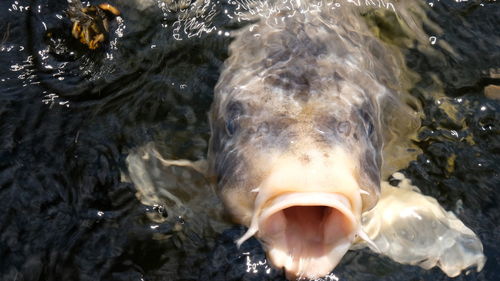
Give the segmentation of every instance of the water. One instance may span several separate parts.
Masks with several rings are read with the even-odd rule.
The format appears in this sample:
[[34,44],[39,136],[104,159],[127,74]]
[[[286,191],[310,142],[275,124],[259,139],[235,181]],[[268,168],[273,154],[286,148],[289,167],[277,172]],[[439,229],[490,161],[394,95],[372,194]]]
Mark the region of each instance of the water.
[[[178,167],[162,168],[154,158],[146,166],[156,177],[157,185],[168,189],[171,193],[156,193],[157,202],[142,203],[136,196],[136,189],[125,173],[127,155],[153,143],[165,158],[204,159],[210,132],[206,115],[230,40],[229,33],[248,22],[235,20],[238,14],[237,2],[200,1],[196,9],[177,9],[155,1],[128,1],[110,2],[122,12],[121,19],[112,20],[109,42],[101,50],[91,51],[71,37],[71,22],[64,16],[67,2],[62,0],[26,1],[5,0],[0,3],[0,194],[0,280],[284,280],[280,271],[269,267],[256,239],[248,240],[238,251],[233,241],[244,233],[245,229],[230,224],[205,179],[195,172]],[[446,209],[451,210],[482,239],[488,261],[480,274],[472,271],[453,280],[496,280],[500,274],[499,222],[500,218],[500,140],[499,136],[500,102],[484,96],[484,87],[500,84],[500,4],[496,1],[419,1],[426,7],[423,34],[428,41],[417,43],[394,25],[376,16],[366,16],[374,27],[384,27],[379,37],[403,50],[408,68],[418,75],[409,91],[421,102],[425,116],[414,143],[423,153],[403,171],[425,193],[435,197]],[[427,271],[416,267],[401,265],[366,251],[349,252],[338,267],[326,280],[448,280],[437,268]],[[189,1],[174,1],[182,8]]]

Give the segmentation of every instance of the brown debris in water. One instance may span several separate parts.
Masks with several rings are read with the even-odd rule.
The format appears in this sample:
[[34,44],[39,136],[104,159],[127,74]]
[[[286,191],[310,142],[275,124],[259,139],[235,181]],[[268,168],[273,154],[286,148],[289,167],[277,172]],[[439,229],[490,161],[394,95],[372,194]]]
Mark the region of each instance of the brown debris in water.
[[73,22],[72,33],[73,37],[79,40],[82,44],[87,45],[89,49],[94,50],[100,47],[106,38],[109,31],[109,21],[114,17],[120,15],[120,11],[112,5],[106,3],[84,7],[79,0],[73,0],[69,5],[67,12],[68,17]]
[[500,86],[498,85],[487,85],[484,90],[484,94],[487,98],[491,99],[500,100]]

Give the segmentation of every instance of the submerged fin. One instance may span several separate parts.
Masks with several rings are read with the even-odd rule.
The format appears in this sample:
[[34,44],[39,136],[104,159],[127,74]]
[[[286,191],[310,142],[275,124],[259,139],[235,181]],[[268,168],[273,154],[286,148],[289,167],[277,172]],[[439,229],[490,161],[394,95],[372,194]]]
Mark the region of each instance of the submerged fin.
[[[192,199],[187,200],[181,196],[187,193],[189,188],[196,188],[188,193],[192,196],[201,192],[202,196],[208,196],[212,195],[212,190],[207,188],[206,194],[197,186],[207,186],[206,177],[199,177],[198,173],[205,175],[206,160],[192,162],[187,160],[167,160],[163,159],[155,147],[154,143],[149,143],[141,147],[138,147],[129,151],[126,161],[127,169],[122,172],[122,181],[133,183],[137,191],[136,196],[142,204],[149,206],[160,205],[167,209],[170,214],[175,209],[179,214],[188,209],[184,206]],[[176,171],[164,168],[170,166],[179,166],[188,167],[187,171]],[[158,216],[154,213],[150,218],[156,222],[161,222],[166,219],[162,216]],[[194,182],[201,180],[203,184],[197,183]]]
[[[434,198],[424,195],[407,179],[400,173],[396,173],[395,177],[402,180],[398,187],[391,186],[386,182],[382,183],[381,197],[375,208],[364,214],[362,218],[363,229],[376,246],[374,250],[400,263],[418,265],[426,269],[438,266],[450,277],[454,277],[460,274],[462,270],[475,266],[479,272],[484,266],[486,259],[483,253],[483,247],[481,242],[474,232],[463,224],[452,212],[446,212]],[[368,243],[367,247],[374,248],[372,244]]]
[[194,161],[183,159],[174,160],[168,159],[164,159],[161,155],[157,150],[153,148],[151,152],[163,165],[167,167],[170,166],[176,166],[187,167],[191,168],[201,174],[205,176],[207,175],[208,165],[208,163],[206,159],[202,159],[200,160]]

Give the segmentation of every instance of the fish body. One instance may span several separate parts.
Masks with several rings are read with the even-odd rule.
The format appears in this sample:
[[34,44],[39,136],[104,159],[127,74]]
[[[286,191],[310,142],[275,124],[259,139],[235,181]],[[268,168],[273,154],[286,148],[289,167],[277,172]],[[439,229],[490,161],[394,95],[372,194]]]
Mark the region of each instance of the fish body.
[[[373,35],[355,5],[345,5],[336,9],[323,8],[306,12],[298,6],[286,9],[274,8],[254,23],[238,32],[230,47],[230,54],[215,90],[214,100],[210,114],[211,136],[208,156],[209,174],[216,182],[216,189],[226,208],[236,222],[249,227],[248,232],[236,242],[240,244],[253,235],[261,241],[272,264],[284,269],[289,279],[322,277],[333,269],[354,243],[365,240],[372,249],[379,252],[377,233],[370,237],[363,229],[363,215],[375,207],[381,196],[381,181],[383,153],[388,121],[384,116],[392,108],[401,108],[400,112],[411,112],[403,102],[400,82],[402,63],[399,55]],[[413,192],[404,206],[426,199],[419,192]],[[370,215],[373,220],[369,228],[372,234],[376,215]],[[407,120],[413,120],[416,115],[408,114]],[[399,222],[387,226],[388,231]],[[482,257],[482,246],[479,241],[480,254]],[[437,220],[435,216],[426,223]]]
[[380,192],[380,173],[382,157],[382,123],[380,119],[382,103],[393,100],[396,93],[385,85],[383,79],[391,79],[397,76],[396,64],[383,44],[375,38],[361,20],[351,16],[342,16],[340,12],[320,11],[301,14],[283,10],[239,33],[230,48],[231,55],[215,90],[215,98],[210,116],[212,135],[208,159],[211,174],[217,179],[217,191],[236,221],[251,228],[240,244],[251,234],[257,234],[267,249],[270,258],[276,266],[285,268],[290,275],[312,278],[323,276],[333,269],[361,231],[360,224],[362,213],[376,205]]

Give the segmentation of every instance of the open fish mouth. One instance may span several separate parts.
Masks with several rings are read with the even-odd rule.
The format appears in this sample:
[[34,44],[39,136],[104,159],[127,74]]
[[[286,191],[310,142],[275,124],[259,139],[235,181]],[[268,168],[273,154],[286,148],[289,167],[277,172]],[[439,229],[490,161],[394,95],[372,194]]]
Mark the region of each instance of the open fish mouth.
[[[255,218],[258,230],[257,236],[261,239],[267,249],[269,259],[276,267],[284,269],[289,279],[304,278],[316,278],[328,274],[339,262],[350,247],[359,229],[359,223],[351,209],[351,204],[347,197],[337,193],[315,192],[295,192],[276,196],[265,203],[259,216]],[[246,235],[237,243],[242,243],[246,239]],[[250,227],[249,232],[256,231]]]

